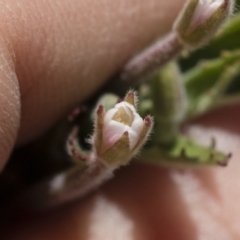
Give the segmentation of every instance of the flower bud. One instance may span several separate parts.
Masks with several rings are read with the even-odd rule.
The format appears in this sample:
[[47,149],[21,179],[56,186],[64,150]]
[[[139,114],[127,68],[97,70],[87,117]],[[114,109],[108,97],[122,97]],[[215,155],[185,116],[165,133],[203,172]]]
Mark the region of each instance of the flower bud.
[[179,38],[185,46],[191,49],[197,48],[203,45],[208,42],[222,24],[232,12],[234,3],[234,0],[189,0],[185,5],[177,20],[174,25],[174,28],[177,33]]
[[100,159],[107,164],[113,165],[120,164],[125,164],[136,154],[147,139],[151,131],[153,124],[153,119],[148,115],[144,120],[140,117],[136,110],[137,100],[136,93],[132,91],[129,91],[123,101],[117,104],[106,112],[105,111],[103,106],[99,105],[96,112],[95,129],[92,141],[93,146],[97,158]]

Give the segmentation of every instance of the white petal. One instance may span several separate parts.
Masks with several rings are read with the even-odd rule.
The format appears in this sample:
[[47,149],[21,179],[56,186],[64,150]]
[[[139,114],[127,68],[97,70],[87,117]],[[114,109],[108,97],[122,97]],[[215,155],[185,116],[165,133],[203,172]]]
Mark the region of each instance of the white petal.
[[139,138],[139,135],[134,131],[133,130],[133,129],[129,127],[128,131],[129,135],[130,149],[131,150],[133,149],[137,142]]
[[135,113],[134,115],[134,119],[132,124],[131,127],[134,132],[136,132],[137,135],[140,135],[141,132],[143,127],[143,120],[138,113]]
[[127,102],[123,101],[124,102],[121,102],[115,105],[115,108],[119,108],[118,109],[122,107],[123,107],[126,112],[129,111],[130,108],[133,112],[137,112],[136,111],[135,107]]
[[103,137],[104,147],[107,149],[113,145],[122,135],[126,130],[127,132],[128,126],[116,121],[112,120],[108,122],[105,122],[103,130]]
[[106,124],[112,120],[112,118],[114,115],[118,110],[117,108],[113,108],[109,110],[105,113],[104,120],[104,125],[106,122]]
[[199,25],[204,21],[205,21],[221,6],[224,2],[224,0],[200,0],[194,12],[194,13],[190,26]]
[[[112,146],[116,141],[117,142],[124,132],[128,131],[129,135],[130,146],[131,150],[136,144],[139,138],[139,134],[141,133],[143,126],[143,120],[136,111],[135,107],[130,104],[126,102],[123,102],[116,104],[114,108],[107,111],[104,118],[103,137],[103,141],[105,150]],[[120,108],[124,108],[125,112],[133,119],[131,126],[128,126],[120,122],[111,119],[114,115]]]

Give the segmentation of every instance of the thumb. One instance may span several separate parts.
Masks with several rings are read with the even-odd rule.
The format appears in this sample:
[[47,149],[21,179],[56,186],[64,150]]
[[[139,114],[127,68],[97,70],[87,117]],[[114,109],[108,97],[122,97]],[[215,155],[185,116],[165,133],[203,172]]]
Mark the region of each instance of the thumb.
[[76,105],[95,91],[131,57],[151,42],[169,30],[184,0],[178,1],[150,0],[146,2],[141,0],[96,0],[90,1],[78,0],[42,1],[34,0],[30,2],[26,0],[15,1],[10,0],[6,3],[1,3],[0,22],[0,29],[4,34],[0,43],[1,54],[0,59],[0,85],[0,107],[1,111],[0,120],[0,170],[4,165],[14,145],[18,131],[17,143],[24,143],[42,134],[60,118]]

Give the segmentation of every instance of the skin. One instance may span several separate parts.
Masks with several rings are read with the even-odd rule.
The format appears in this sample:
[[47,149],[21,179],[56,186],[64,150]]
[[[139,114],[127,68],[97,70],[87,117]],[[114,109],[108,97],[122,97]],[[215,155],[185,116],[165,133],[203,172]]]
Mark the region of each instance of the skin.
[[[92,94],[133,55],[170,30],[172,23],[184,1],[165,0],[152,0],[148,1],[136,0],[92,0],[52,1],[0,0],[0,52],[0,168],[3,169],[14,145],[21,145],[30,141],[45,133],[58,119],[64,116],[77,104]],[[114,179],[92,194],[63,208],[43,213],[31,213],[18,217],[0,232],[0,239],[36,240],[45,239],[73,240],[80,239],[100,240],[110,239],[153,240],[164,239],[195,240],[240,239],[239,223],[240,209],[238,202],[240,195],[240,185],[238,178],[240,173],[239,158],[240,131],[239,124],[240,118],[239,105],[215,111],[190,124],[188,133],[205,143],[213,136],[217,138],[219,147],[234,154],[228,168],[184,169],[169,169],[133,163],[117,172]]]

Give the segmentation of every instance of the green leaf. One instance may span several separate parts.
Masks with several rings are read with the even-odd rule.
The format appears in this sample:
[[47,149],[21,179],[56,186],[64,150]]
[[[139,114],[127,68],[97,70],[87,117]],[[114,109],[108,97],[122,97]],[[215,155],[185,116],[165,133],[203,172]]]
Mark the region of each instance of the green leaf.
[[156,146],[147,148],[143,150],[142,154],[142,158],[141,160],[149,163],[153,163],[161,165],[170,166],[214,166],[218,165],[222,166],[226,166],[230,157],[230,154],[226,154],[222,152],[215,150],[214,141],[211,146],[207,147],[201,145],[195,142],[189,138],[184,136],[179,136],[173,145],[167,148],[165,147]]
[[234,85],[234,95],[236,92],[240,93],[239,75],[240,71],[240,50],[236,50],[238,51],[224,52],[219,58],[202,62],[192,69],[183,75],[183,77],[189,101],[187,118],[191,118],[204,113],[215,107],[221,106],[222,98],[225,98],[228,93],[226,92]]

